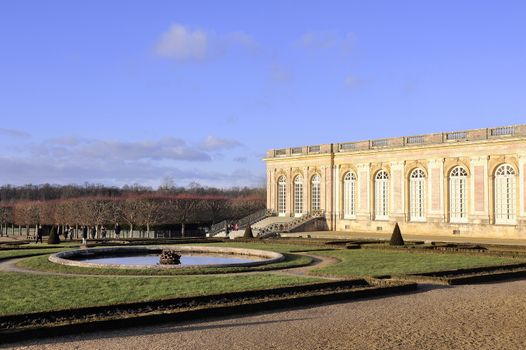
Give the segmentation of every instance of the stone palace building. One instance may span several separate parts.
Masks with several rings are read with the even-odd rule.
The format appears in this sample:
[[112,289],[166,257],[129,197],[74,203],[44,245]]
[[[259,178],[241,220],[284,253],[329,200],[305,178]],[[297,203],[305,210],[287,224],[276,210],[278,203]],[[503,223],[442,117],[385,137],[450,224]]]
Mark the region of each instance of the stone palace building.
[[297,217],[310,213],[324,216],[330,230],[356,232],[391,232],[397,221],[404,233],[435,235],[455,235],[480,237],[526,238],[526,125],[512,126],[353,142],[287,148],[268,151],[265,159],[267,168],[267,207],[278,216]]

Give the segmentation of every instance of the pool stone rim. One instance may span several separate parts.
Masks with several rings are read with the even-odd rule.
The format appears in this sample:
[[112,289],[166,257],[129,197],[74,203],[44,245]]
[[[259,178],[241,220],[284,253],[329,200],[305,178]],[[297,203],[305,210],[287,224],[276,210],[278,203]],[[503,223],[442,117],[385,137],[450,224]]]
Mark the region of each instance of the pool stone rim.
[[[224,247],[206,246],[164,245],[149,245],[147,246],[119,247],[101,247],[71,250],[55,253],[49,256],[48,260],[53,263],[69,266],[93,268],[118,269],[180,269],[215,268],[238,267],[253,267],[272,264],[281,262],[285,260],[285,256],[283,254],[271,251],[252,249]],[[160,253],[164,249],[171,249],[183,253],[211,253],[216,254],[253,256],[265,259],[261,260],[238,263],[216,264],[190,265],[137,265],[97,263],[72,260],[72,258],[79,257],[87,258],[99,255],[109,255],[114,254],[118,255],[133,254],[148,254],[148,255]]]

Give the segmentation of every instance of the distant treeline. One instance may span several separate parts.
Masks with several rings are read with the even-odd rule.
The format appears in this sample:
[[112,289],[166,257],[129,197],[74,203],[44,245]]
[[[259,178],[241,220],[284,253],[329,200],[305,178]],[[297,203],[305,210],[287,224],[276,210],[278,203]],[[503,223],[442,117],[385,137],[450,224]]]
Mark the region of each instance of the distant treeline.
[[189,188],[173,186],[161,186],[156,189],[150,187],[138,185],[126,185],[122,187],[115,187],[96,184],[74,185],[62,185],[43,184],[39,185],[28,185],[18,186],[6,185],[0,186],[0,204],[13,204],[19,201],[43,201],[87,197],[102,197],[113,198],[124,197],[132,195],[176,195],[187,194],[203,196],[218,196],[230,198],[247,197],[266,197],[266,190],[263,188],[233,187],[228,189],[224,189],[197,185],[193,185]]
[[31,185],[15,187],[9,186],[0,186],[0,232],[7,232],[8,227],[25,227],[28,234],[30,228],[40,225],[55,226],[74,226],[76,230],[81,226],[96,227],[97,233],[102,226],[113,227],[116,222],[133,231],[134,227],[141,228],[149,232],[151,228],[177,225],[181,227],[181,235],[184,235],[184,226],[190,224],[196,224],[208,226],[223,220],[237,220],[266,207],[266,193],[264,189],[254,188],[242,188],[220,189],[194,186],[190,188],[163,186],[155,190],[140,186],[109,187],[98,185],[77,186],[73,185],[63,186],[47,185]]

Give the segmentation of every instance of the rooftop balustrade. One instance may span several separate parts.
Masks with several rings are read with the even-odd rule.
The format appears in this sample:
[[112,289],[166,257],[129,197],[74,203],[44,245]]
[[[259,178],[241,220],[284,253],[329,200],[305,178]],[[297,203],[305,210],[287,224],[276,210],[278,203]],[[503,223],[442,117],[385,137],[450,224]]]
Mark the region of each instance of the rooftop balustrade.
[[526,123],[520,125],[506,126],[498,127],[439,133],[402,137],[371,140],[330,144],[314,145],[271,150],[267,152],[267,158],[274,158],[296,156],[300,156],[312,154],[324,154],[333,152],[337,153],[356,152],[368,150],[407,147],[416,147],[424,145],[441,144],[487,140],[526,137]]

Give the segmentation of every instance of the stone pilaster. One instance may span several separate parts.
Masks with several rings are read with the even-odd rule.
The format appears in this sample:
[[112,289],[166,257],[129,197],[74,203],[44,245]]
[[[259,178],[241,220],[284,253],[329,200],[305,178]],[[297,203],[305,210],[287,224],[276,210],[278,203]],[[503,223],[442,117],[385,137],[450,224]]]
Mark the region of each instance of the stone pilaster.
[[273,179],[274,175],[272,169],[268,169],[267,172],[267,177],[266,181],[267,185],[267,208],[273,210],[273,198],[272,194],[274,190]]
[[483,157],[471,158],[470,163],[470,171],[471,175],[470,179],[469,214],[468,220],[473,223],[480,223],[489,224],[489,192],[488,169],[488,157]]
[[303,188],[302,186],[303,192],[303,193],[302,213],[307,213],[310,209],[311,198],[310,197],[311,192],[310,188],[311,184],[310,180],[309,169],[308,167],[304,167],[302,168],[303,180]]
[[371,220],[371,200],[370,195],[371,191],[370,188],[371,184],[370,171],[370,164],[369,163],[365,164],[358,164],[357,167],[358,174],[357,175],[357,209],[356,216],[358,220]]
[[391,221],[398,221],[403,222],[406,220],[405,207],[405,174],[404,170],[405,162],[392,162],[390,165],[391,169],[390,184],[390,190],[389,217]]
[[519,199],[520,206],[519,215],[519,223],[526,224],[526,167],[526,155],[519,155]]
[[286,191],[286,216],[292,216],[294,215],[293,206],[294,195],[293,190],[294,190],[293,183],[294,179],[292,177],[292,168],[288,168],[287,171],[287,175],[286,182],[287,180]]
[[340,165],[336,165],[338,166],[335,166],[334,185],[334,189],[333,194],[335,205],[334,212],[335,210],[335,215],[337,222],[340,218],[340,213],[341,203],[340,205],[341,197],[341,188]]
[[427,221],[432,222],[445,222],[444,179],[444,159],[428,160],[428,171],[427,194],[426,213]]

